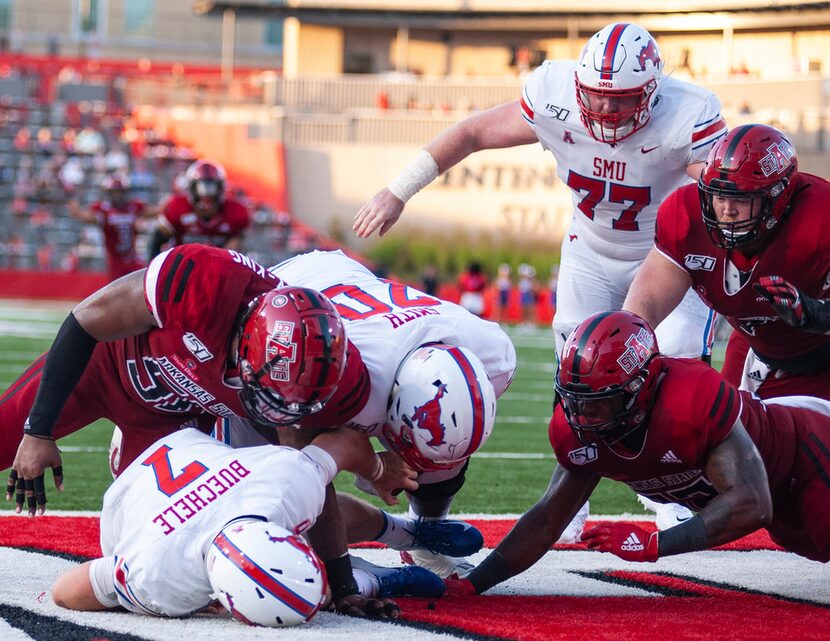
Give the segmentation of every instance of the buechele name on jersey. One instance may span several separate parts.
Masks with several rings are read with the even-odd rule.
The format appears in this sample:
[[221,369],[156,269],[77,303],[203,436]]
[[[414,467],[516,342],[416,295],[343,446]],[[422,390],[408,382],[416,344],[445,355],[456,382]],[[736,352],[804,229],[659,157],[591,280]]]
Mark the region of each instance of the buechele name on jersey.
[[174,532],[178,526],[182,525],[223,494],[239,483],[241,479],[249,475],[250,471],[241,464],[238,460],[234,460],[214,474],[208,477],[193,490],[187,493],[181,498],[172,503],[151,520],[162,528],[162,533],[167,536]]

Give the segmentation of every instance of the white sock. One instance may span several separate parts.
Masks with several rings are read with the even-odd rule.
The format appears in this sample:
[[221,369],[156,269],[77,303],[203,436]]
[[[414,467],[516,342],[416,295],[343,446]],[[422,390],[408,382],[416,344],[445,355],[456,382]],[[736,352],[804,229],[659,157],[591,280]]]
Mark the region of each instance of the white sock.
[[377,595],[379,588],[379,584],[377,578],[361,568],[353,568],[353,575],[358,587],[358,594],[365,598],[372,598]]
[[411,546],[414,541],[412,533],[414,530],[414,523],[412,519],[402,516],[394,515],[384,511],[380,511],[384,518],[384,524],[380,532],[373,540],[385,544],[394,549],[401,549]]

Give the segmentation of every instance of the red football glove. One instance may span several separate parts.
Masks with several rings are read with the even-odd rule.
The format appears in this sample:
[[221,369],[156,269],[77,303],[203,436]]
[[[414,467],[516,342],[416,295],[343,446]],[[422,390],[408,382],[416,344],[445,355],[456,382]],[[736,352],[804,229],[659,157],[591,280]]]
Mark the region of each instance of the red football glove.
[[763,296],[770,304],[781,318],[790,325],[794,327],[802,327],[807,324],[808,320],[803,303],[803,295],[796,287],[778,275],[762,276],[753,286],[756,292]]
[[476,590],[472,583],[467,578],[449,578],[444,580],[446,588],[444,596],[456,597],[471,596],[476,595]]
[[654,562],[659,558],[658,543],[658,532],[649,533],[634,525],[622,523],[605,523],[593,527],[583,533],[582,540],[587,543],[588,549],[610,552],[627,561],[646,562]]

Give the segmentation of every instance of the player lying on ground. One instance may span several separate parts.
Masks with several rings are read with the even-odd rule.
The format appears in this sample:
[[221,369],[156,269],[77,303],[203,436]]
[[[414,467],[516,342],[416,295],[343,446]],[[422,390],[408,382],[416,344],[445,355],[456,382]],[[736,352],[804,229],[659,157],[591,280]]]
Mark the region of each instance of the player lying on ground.
[[612,523],[595,526],[582,536],[589,548],[612,553],[628,561],[656,561],[659,557],[706,549],[729,542],[764,527],[775,542],[800,555],[823,562],[830,560],[830,429],[830,402],[812,397],[787,397],[762,401],[728,384],[716,371],[700,361],[660,356],[654,333],[645,321],[628,311],[596,313],[578,326],[567,340],[556,381],[558,400],[548,431],[558,463],[546,493],[519,521],[492,553],[464,579],[447,580],[449,594],[478,594],[530,567],[548,551],[570,519],[604,476],[619,481],[657,501],[682,503],[697,514],[692,519],[664,531],[649,533],[635,525]]
[[[298,536],[312,525],[322,509],[326,488],[339,469],[346,469],[371,480],[375,492],[389,504],[394,504],[393,490],[417,488],[412,469],[384,464],[363,434],[343,428],[323,433],[302,450],[268,445],[235,450],[193,429],[184,429],[158,440],[136,458],[106,491],[101,519],[101,546],[105,557],[76,566],[59,577],[52,588],[52,597],[59,606],[79,610],[103,610],[121,606],[136,613],[176,617],[200,611],[217,598],[237,620],[262,625],[290,625],[309,620],[324,602],[327,588],[321,561]],[[362,607],[372,616],[396,618],[398,606],[384,599],[370,599]]]

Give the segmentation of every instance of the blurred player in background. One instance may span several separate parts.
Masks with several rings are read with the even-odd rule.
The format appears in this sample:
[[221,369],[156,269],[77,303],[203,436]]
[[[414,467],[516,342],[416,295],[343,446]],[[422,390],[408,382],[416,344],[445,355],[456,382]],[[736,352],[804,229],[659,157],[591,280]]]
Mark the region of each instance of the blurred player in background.
[[[553,329],[558,353],[574,327],[592,313],[621,308],[630,284],[653,244],[657,207],[673,190],[698,178],[711,145],[728,131],[714,93],[663,74],[663,61],[657,44],[647,30],[634,24],[612,23],[590,37],[577,61],[546,61],[532,73],[524,87],[521,99],[469,117],[435,137],[400,175],[371,199],[356,215],[354,229],[359,237],[386,233],[399,218],[407,201],[442,173],[477,151],[539,142],[554,155],[559,178],[573,191],[574,221],[563,240]],[[710,358],[714,317],[694,292],[688,292],[682,303],[656,329],[664,353],[677,356]],[[689,517],[688,511],[667,515],[669,519]],[[574,541],[582,527],[574,523]],[[588,511],[580,513],[583,523]]]
[[614,554],[627,561],[646,561],[726,544],[763,527],[780,546],[812,560],[830,562],[830,410],[830,401],[800,395],[763,401],[728,384],[715,370],[698,360],[663,357],[659,352],[655,333],[645,321],[628,311],[594,314],[577,327],[566,342],[556,382],[557,402],[548,432],[558,462],[545,495],[523,515],[501,543],[465,579],[447,581],[447,594],[466,595],[480,593],[530,567],[548,551],[556,538],[602,478],[612,478],[657,501],[676,501],[697,512],[691,519],[656,533],[628,523],[614,522],[594,526],[582,536],[590,548]]
[[[732,325],[737,338],[730,340],[724,369],[743,373],[741,387],[765,398],[804,394],[830,399],[830,308],[827,304],[830,266],[830,187],[826,180],[799,171],[795,147],[783,133],[767,125],[748,124],[735,128],[712,149],[698,184],[680,188],[659,208],[656,243],[630,289],[625,307],[653,324],[661,321],[692,288]],[[738,357],[733,350],[743,344],[750,347],[744,363]]]
[[244,232],[250,224],[251,216],[246,206],[238,200],[226,194],[226,176],[224,168],[217,163],[205,160],[199,160],[190,165],[185,173],[185,193],[172,195],[162,207],[156,228],[149,243],[149,259],[154,258],[169,241],[173,246],[185,243],[200,243],[237,250],[241,248]]
[[98,225],[103,233],[109,280],[114,280],[145,266],[136,253],[136,237],[143,220],[156,214],[143,201],[130,197],[130,182],[128,177],[120,174],[112,174],[104,178],[101,184],[102,198],[91,203],[88,208],[82,208],[76,200],[72,200],[68,203],[70,214],[84,223]]
[[[279,627],[304,623],[313,617],[327,598],[327,580],[321,561],[299,536],[312,525],[322,509],[326,487],[341,468],[372,479],[377,494],[386,501],[395,502],[391,492],[397,488],[413,488],[416,484],[399,470],[384,465],[364,436],[348,428],[323,433],[302,450],[270,446],[235,450],[193,429],[184,429],[157,441],[141,454],[106,491],[101,518],[101,545],[104,556],[71,569],[59,577],[52,588],[52,599],[62,607],[79,610],[102,610],[122,607],[134,613],[173,617],[185,616],[203,610],[216,598],[234,618],[247,624]],[[371,598],[365,607],[380,618],[396,618],[399,608],[391,601]]]

